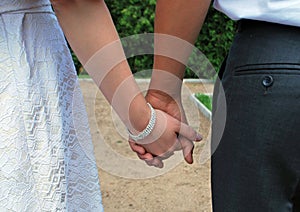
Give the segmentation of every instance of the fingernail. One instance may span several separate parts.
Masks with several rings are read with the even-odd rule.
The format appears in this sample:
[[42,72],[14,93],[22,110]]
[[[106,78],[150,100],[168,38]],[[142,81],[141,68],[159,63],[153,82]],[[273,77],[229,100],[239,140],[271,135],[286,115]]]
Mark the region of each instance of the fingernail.
[[163,164],[158,164],[160,165],[156,166],[156,168],[163,168]]
[[199,134],[197,132],[196,139],[198,141],[199,141],[203,139],[203,137]]

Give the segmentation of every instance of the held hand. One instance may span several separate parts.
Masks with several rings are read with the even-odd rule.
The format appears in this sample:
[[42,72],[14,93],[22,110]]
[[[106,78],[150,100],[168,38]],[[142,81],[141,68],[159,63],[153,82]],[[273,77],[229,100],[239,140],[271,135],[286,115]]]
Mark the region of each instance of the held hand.
[[[176,119],[186,124],[187,122],[185,114],[181,103],[180,98],[174,99],[160,91],[149,91],[146,97],[147,101],[151,103],[153,107],[161,110],[165,112]],[[193,153],[193,141],[199,141],[202,139],[200,135],[196,139],[192,139],[189,137],[182,136],[184,135],[180,133],[177,139],[177,143],[174,150],[182,150],[186,161],[191,164],[193,161],[192,153]],[[163,167],[162,159],[164,159],[167,157],[161,158],[163,157],[156,157],[148,152],[141,146],[133,141],[129,141],[130,146],[134,152],[136,152],[140,159],[145,160],[147,164],[152,166]],[[166,156],[172,156],[170,154]]]
[[[192,141],[201,139],[200,135],[192,128],[184,123],[183,123],[160,110],[156,110],[156,115],[157,117],[155,126],[152,132],[145,139],[137,141],[139,146],[140,144],[140,148],[144,148],[145,152],[149,153],[154,156],[156,156],[160,159],[164,159],[170,157],[173,153],[173,152],[177,150],[182,149],[180,142],[177,136],[179,134],[183,136]],[[149,164],[149,160],[147,165],[154,165],[158,167],[162,167],[164,165],[161,163],[155,164],[155,161],[151,162],[154,164]]]

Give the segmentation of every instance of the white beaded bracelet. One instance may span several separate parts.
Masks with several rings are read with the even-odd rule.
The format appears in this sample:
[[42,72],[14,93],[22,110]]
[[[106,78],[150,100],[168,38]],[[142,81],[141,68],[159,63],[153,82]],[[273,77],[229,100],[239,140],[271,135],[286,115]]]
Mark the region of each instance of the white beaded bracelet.
[[133,135],[128,129],[128,131],[130,138],[134,140],[135,141],[141,140],[148,136],[152,131],[155,125],[156,121],[156,113],[154,109],[153,108],[150,103],[147,103],[147,104],[149,107],[151,111],[151,116],[148,124],[146,128],[141,132],[137,135]]

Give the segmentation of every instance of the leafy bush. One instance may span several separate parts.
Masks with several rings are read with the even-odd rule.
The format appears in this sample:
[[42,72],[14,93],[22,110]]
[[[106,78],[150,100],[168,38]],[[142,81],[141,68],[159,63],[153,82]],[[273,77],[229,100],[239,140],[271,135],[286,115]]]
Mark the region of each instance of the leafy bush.
[[[105,0],[106,3],[110,10],[112,17],[121,38],[136,34],[147,33],[154,33],[154,21],[156,0],[141,1],[139,0],[131,0],[123,1]],[[202,51],[216,70],[220,65],[227,52],[233,38],[234,30],[235,29],[234,22],[222,14],[211,7],[208,13],[207,19],[203,27],[195,46]],[[129,58],[129,64],[133,73],[152,68],[153,60],[153,55],[141,55]],[[186,78],[195,78],[197,77],[195,73],[188,68],[185,75]],[[78,71],[81,66],[76,57],[73,57],[77,69]],[[197,74],[201,77],[212,77],[206,75],[208,74],[203,71]],[[198,60],[194,62],[199,64]]]
[[216,70],[218,71],[229,49],[233,39],[235,32],[235,22],[229,19],[228,17],[211,7],[209,10],[205,23],[202,28],[201,32],[195,45],[205,55]]

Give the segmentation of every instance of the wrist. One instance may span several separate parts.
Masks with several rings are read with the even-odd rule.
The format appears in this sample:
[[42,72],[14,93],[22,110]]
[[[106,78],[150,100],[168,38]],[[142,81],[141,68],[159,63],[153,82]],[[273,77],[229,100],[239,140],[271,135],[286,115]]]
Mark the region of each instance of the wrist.
[[155,108],[163,109],[164,108],[168,108],[168,106],[176,104],[181,104],[181,94],[179,91],[178,94],[171,96],[163,91],[159,90],[155,90],[150,88],[147,92],[146,98],[147,102],[151,103],[151,105]]
[[173,99],[177,99],[177,100],[181,98],[182,80],[182,79],[170,72],[161,70],[153,70],[153,71],[150,84],[148,93],[151,94],[153,93],[156,96],[160,96],[162,99],[167,100],[167,97],[171,97]]
[[173,117],[179,120],[186,121],[182,105],[181,96],[179,95],[175,98],[173,98],[167,94],[161,91],[155,90],[149,90],[146,96],[146,100],[155,108],[163,111],[167,113]]
[[145,100],[141,101],[135,100],[131,103],[129,111],[129,124],[127,127],[129,131],[133,134],[138,134],[138,133],[143,131],[147,126],[151,118],[151,110],[149,106],[147,104]]
[[150,118],[148,123],[146,127],[141,131],[137,133],[132,133],[132,132],[128,130],[129,136],[135,141],[143,140],[145,138],[153,131],[156,121],[156,113],[154,109],[153,108],[150,103],[147,103],[147,105],[149,108],[151,112]]

